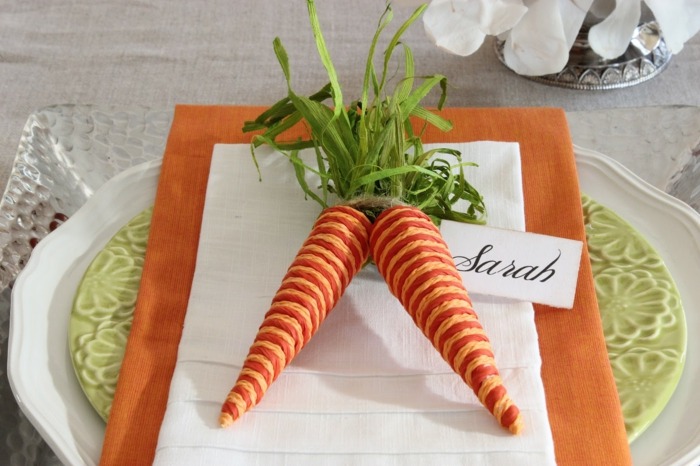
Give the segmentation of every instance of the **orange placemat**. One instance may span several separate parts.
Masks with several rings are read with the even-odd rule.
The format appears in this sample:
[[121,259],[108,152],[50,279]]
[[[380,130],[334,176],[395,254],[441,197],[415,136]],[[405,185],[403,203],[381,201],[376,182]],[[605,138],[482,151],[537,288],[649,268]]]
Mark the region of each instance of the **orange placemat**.
[[[138,300],[133,323],[106,433],[101,461],[103,465],[150,464],[153,459],[160,426],[164,414],[195,265],[201,219],[213,146],[217,143],[244,143],[251,138],[239,130],[245,120],[252,119],[264,109],[255,107],[208,106],[178,106],[166,147]],[[536,318],[542,358],[542,373],[558,464],[632,464],[618,398],[607,356],[588,256],[584,251],[574,310],[564,311],[536,305]],[[456,125],[453,131],[445,133],[429,129],[423,139],[427,142],[462,142],[480,140],[517,141],[521,147],[527,230],[534,232],[585,241],[579,189],[572,146],[564,112],[556,108],[504,109],[448,109],[441,112]]]

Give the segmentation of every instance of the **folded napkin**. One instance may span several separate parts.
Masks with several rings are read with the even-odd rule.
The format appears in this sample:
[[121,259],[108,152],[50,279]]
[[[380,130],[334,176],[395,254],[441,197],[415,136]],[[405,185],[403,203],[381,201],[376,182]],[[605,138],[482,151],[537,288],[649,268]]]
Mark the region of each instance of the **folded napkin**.
[[[262,108],[210,106],[177,106],[166,149],[138,303],[103,447],[102,464],[151,464],[164,414],[195,265],[200,224],[212,151],[215,143],[248,142],[249,136],[239,133],[242,122],[258,115]],[[607,357],[588,258],[584,252],[574,309],[566,312],[535,305],[535,319],[538,333],[546,400],[558,464],[630,464],[631,460],[616,390]],[[448,109],[442,113],[456,125],[450,133],[427,130],[426,141],[461,142],[479,140],[516,141],[520,144],[527,230],[585,241],[585,237],[574,158],[564,113],[558,109]]]
[[[253,464],[411,464],[440,463],[554,465],[554,452],[540,372],[540,359],[532,305],[474,297],[474,306],[491,338],[504,382],[521,409],[527,429],[520,437],[507,434],[439,355],[390,292],[374,266],[366,267],[354,280],[318,332],[271,387],[262,402],[225,431],[218,426],[219,408],[242,366],[252,340],[287,269],[319,213],[319,205],[305,200],[288,159],[270,151],[257,155],[263,181],[259,183],[248,145],[217,145],[212,160],[192,289],[154,464],[170,465]],[[450,145],[480,167],[467,169],[467,176],[488,200],[490,225],[525,231],[519,150],[514,143],[477,142]],[[311,150],[306,163],[313,163],[315,156]],[[308,184],[315,187],[319,180],[309,179]]]

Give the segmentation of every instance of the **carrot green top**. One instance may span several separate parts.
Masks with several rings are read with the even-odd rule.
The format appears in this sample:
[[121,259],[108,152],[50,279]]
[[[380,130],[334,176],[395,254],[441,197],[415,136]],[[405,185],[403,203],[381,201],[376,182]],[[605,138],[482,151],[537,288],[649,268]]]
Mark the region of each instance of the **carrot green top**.
[[[389,4],[381,17],[369,50],[360,98],[346,104],[321,30],[313,0],[307,0],[309,16],[319,55],[331,81],[313,95],[306,97],[297,94],[292,90],[288,56],[279,38],[274,39],[273,46],[287,83],[288,95],[244,126],[243,131],[263,131],[253,138],[253,149],[264,143],[286,155],[294,166],[297,179],[305,193],[324,207],[328,207],[329,193],[345,201],[367,198],[387,198],[414,205],[435,219],[446,219],[474,223],[485,223],[485,207],[482,196],[465,178],[463,167],[474,164],[461,161],[460,152],[446,148],[424,150],[420,135],[413,130],[411,118],[448,132],[452,127],[451,123],[419,104],[438,85],[441,90],[438,109],[442,108],[446,97],[447,81],[443,75],[416,77],[412,52],[400,39],[409,26],[419,18],[427,5],[420,6],[396,31],[385,49],[381,67],[374,67],[375,52],[380,36],[394,15]],[[394,51],[400,46],[403,50],[403,75],[391,92],[387,90],[387,80]],[[302,122],[308,127],[308,139],[284,141],[281,136],[286,130]],[[303,162],[297,153],[304,148],[315,148],[317,165],[313,167]],[[314,190],[304,181],[307,169],[320,177],[320,190]],[[453,210],[454,204],[460,200],[467,201],[467,208],[463,211]],[[371,218],[379,213],[370,209],[362,209]]]

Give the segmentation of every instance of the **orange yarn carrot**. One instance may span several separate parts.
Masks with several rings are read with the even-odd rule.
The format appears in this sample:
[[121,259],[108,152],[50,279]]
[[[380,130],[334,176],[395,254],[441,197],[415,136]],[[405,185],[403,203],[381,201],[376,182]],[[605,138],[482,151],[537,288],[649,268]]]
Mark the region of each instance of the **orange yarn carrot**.
[[386,210],[375,221],[370,237],[371,253],[379,271],[385,279],[391,291],[408,311],[416,324],[430,340],[456,373],[460,375],[477,396],[481,403],[494,415],[500,424],[516,435],[523,429],[522,415],[507,393],[495,363],[490,343],[479,321],[452,257],[438,229],[426,214],[411,206],[397,206]]
[[352,207],[344,206],[335,206],[325,209],[315,223],[311,232],[294,259],[273,299],[244,362],[238,378],[222,406],[219,421],[222,427],[226,427],[259,402],[270,385],[316,332],[321,323],[339,300],[350,281],[366,262],[368,255],[371,224],[365,215]]

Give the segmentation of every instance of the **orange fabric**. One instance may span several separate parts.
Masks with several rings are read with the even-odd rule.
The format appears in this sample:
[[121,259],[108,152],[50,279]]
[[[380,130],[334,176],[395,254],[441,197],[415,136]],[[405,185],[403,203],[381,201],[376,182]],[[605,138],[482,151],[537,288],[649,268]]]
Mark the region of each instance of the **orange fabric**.
[[149,236],[140,289],[131,330],[106,431],[101,460],[102,465],[146,465],[152,463],[160,427],[165,410],[170,382],[173,372],[196,261],[196,255],[210,162],[214,144],[249,142],[250,136],[241,134],[240,128],[244,119],[252,119],[264,109],[251,108],[234,110],[226,107],[187,107],[177,107],[165,151]]
[[[542,362],[542,373],[557,462],[561,465],[585,464],[618,465],[632,464],[616,388],[607,356],[588,253],[584,247],[574,307],[570,312],[541,305],[534,305]],[[447,133],[429,130],[424,139],[443,142],[459,142],[479,140],[517,141],[520,145],[527,231],[585,241],[585,236],[579,186],[569,129],[564,112],[559,109],[536,108],[524,109],[504,109],[447,109],[441,114],[455,123],[455,129]]]
[[[102,465],[151,464],[166,404],[194,270],[202,211],[212,150],[215,143],[246,143],[250,137],[240,132],[243,121],[257,116],[263,108],[208,106],[177,106],[165,152],[138,302],[106,434],[101,461]],[[562,465],[631,464],[621,411],[606,352],[588,256],[584,251],[574,310],[566,311],[536,305],[536,319],[543,363],[542,372],[558,464]],[[518,141],[521,149],[527,230],[585,241],[579,189],[569,132],[563,110],[545,108],[503,109],[445,109],[442,114],[453,121],[455,128],[449,134],[428,128],[424,138],[426,142],[459,142],[479,140]]]

